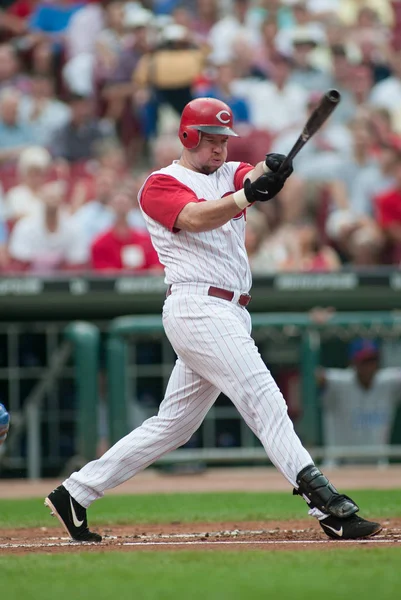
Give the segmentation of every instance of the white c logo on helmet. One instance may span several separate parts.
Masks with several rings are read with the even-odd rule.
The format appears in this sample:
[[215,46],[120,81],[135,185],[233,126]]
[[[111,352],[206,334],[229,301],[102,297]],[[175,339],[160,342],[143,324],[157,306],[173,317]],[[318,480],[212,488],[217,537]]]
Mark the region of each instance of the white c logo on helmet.
[[[216,116],[217,118],[221,123],[226,124],[230,122],[231,117],[230,113],[226,110],[221,110]],[[223,116],[227,115],[227,118],[223,118]]]

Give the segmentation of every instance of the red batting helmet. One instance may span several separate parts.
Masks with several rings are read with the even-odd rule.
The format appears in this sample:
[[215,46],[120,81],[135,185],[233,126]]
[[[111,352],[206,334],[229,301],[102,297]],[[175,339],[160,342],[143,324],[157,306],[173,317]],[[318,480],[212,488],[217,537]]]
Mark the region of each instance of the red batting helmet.
[[189,102],[185,107],[182,113],[179,130],[179,136],[182,143],[185,148],[190,149],[196,148],[200,141],[200,132],[231,136],[238,136],[232,129],[233,121],[233,115],[229,106],[222,101],[212,98],[198,98]]

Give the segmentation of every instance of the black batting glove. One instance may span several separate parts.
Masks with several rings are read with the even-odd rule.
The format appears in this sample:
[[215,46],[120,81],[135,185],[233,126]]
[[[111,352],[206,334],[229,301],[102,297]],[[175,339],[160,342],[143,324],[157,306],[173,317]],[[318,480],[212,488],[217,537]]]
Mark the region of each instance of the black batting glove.
[[271,172],[262,175],[252,183],[250,179],[246,179],[244,185],[244,192],[247,200],[250,204],[256,201],[267,201],[271,199],[280,192],[284,185],[286,178],[280,173],[275,173]]
[[[270,153],[266,155],[265,164],[268,170],[276,174],[279,170],[286,157],[285,155],[277,153]],[[284,180],[288,178],[293,172],[293,166],[291,160],[287,166],[280,174],[284,176]]]

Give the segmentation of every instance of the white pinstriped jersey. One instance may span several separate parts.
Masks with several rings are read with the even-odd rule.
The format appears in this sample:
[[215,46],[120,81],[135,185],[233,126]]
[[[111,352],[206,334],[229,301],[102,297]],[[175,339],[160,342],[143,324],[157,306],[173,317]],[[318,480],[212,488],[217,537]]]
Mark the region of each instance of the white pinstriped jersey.
[[170,165],[151,174],[139,192],[138,197],[140,206],[160,262],[165,266],[165,280],[166,284],[183,283],[204,283],[231,290],[237,290],[243,293],[249,292],[252,282],[250,268],[245,247],[245,211],[240,212],[235,218],[219,228],[209,231],[197,233],[182,231],[173,231],[148,215],[141,204],[143,191],[148,181],[159,176],[169,176],[192,190],[198,200],[213,201],[232,193],[242,185],[235,187],[234,177],[240,167],[246,167],[244,174],[253,167],[239,162],[226,162],[213,174],[207,175],[193,171],[174,162]]

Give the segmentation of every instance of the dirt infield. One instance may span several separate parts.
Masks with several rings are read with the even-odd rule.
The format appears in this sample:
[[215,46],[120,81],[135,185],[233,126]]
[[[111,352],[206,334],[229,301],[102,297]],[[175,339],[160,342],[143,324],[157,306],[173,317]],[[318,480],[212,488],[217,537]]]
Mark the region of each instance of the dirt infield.
[[61,553],[81,551],[88,552],[98,551],[102,552],[152,550],[152,551],[190,549],[225,550],[258,548],[268,551],[278,551],[299,548],[305,548],[323,550],[360,545],[371,547],[397,545],[401,543],[401,519],[385,520],[382,532],[369,540],[349,541],[335,541],[327,538],[314,519],[281,522],[271,521],[267,522],[213,523],[189,524],[173,523],[164,525],[118,526],[110,528],[92,528],[105,536],[101,544],[79,544],[70,542],[60,528],[54,531],[45,527],[19,530],[2,530],[0,537],[0,553],[14,554],[41,553]]
[[[401,543],[401,519],[382,520],[383,530],[376,536],[368,540],[354,541],[333,541],[326,537],[315,520],[309,518],[304,520],[253,522],[198,523],[170,523],[162,525],[136,525],[96,528],[105,537],[101,544],[76,544],[69,541],[61,527],[55,529],[41,528],[2,530],[0,534],[0,553],[12,554],[69,552],[118,551],[201,549],[209,550],[246,549],[255,548],[271,551],[300,548],[321,549],[329,550],[340,546],[361,545],[371,547],[387,545],[397,545]],[[209,469],[202,474],[166,475],[154,470],[148,470],[108,493],[132,494],[186,492],[241,491],[290,491],[290,487],[281,474],[271,468],[241,468],[237,469]],[[337,487],[345,491],[349,489],[390,489],[401,488],[401,467],[372,468],[364,466],[331,470],[327,469],[325,473]],[[21,481],[3,481],[0,485],[0,498],[43,497],[61,481],[46,480],[33,482]],[[47,517],[44,511],[44,523]]]

